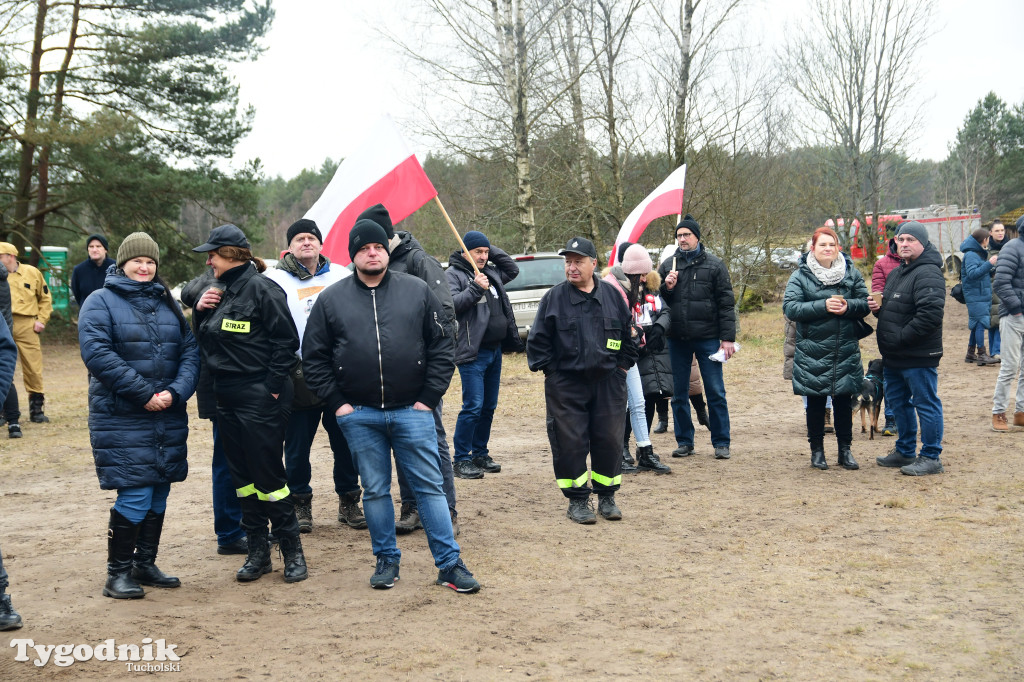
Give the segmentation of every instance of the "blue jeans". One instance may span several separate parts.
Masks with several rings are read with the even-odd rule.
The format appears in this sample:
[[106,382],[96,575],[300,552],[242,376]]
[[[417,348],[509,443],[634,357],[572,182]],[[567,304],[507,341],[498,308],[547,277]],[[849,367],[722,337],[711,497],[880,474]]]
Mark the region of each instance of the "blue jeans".
[[970,330],[969,343],[969,348],[979,347],[982,348],[985,346],[985,327],[979,322],[974,328]]
[[488,455],[488,445],[494,413],[497,405],[502,364],[502,352],[500,347],[491,349],[480,348],[476,360],[458,365],[462,386],[463,405],[457,419],[453,437],[454,453],[454,460],[458,462]]
[[693,445],[695,429],[691,417],[690,403],[688,398],[690,371],[693,357],[696,356],[705,390],[712,444],[715,447],[730,446],[730,422],[727,405],[722,364],[708,358],[720,348],[720,342],[716,339],[682,340],[669,339],[668,345],[673,373],[674,393],[672,403],[675,437],[678,446]]
[[213,454],[211,467],[212,489],[212,498],[214,517],[214,527],[219,545],[226,546],[244,537],[244,532],[241,528],[242,510],[230,472],[220,438],[216,419],[211,420],[213,429]]
[[287,423],[284,439],[284,458],[288,487],[292,494],[301,495],[312,495],[310,452],[318,427],[322,423],[327,434],[334,458],[334,476],[336,492],[341,495],[359,490],[357,471],[349,448],[333,414],[321,406],[311,408],[293,409]]
[[626,377],[627,399],[627,409],[633,434],[638,448],[647,446],[651,444],[646,418],[646,406],[642,381],[637,364],[628,370]]
[[[456,495],[451,457],[442,418],[443,400],[440,400],[433,413],[439,465],[443,481],[443,488],[451,514],[456,515]],[[412,504],[415,508],[415,497],[405,477],[402,468],[397,468],[397,474],[402,504]]]
[[355,455],[362,480],[364,513],[368,524],[374,555],[396,561],[402,557],[396,542],[394,508],[390,492],[391,480],[391,453],[393,449],[396,466],[403,472],[413,491],[418,511],[435,564],[440,570],[448,569],[459,560],[460,549],[454,538],[447,502],[442,489],[442,477],[439,469],[433,420],[431,412],[416,410],[411,406],[387,410],[366,406],[354,406],[354,412],[336,419]]
[[914,457],[917,448],[918,420],[920,421],[921,443],[920,456],[938,460],[942,450],[943,424],[942,404],[937,394],[938,372],[936,367],[925,368],[893,369],[887,366],[883,369],[887,403],[891,402],[899,435],[895,448],[903,457]]
[[1001,338],[1000,329],[998,325],[989,328],[989,354],[994,356],[996,355],[1000,355],[1001,347]]
[[8,575],[3,565],[2,552],[0,552],[0,595],[5,591],[9,584]]
[[114,509],[133,524],[139,524],[150,510],[157,514],[165,513],[166,503],[170,488],[170,483],[163,483],[158,485],[123,488],[118,489]]

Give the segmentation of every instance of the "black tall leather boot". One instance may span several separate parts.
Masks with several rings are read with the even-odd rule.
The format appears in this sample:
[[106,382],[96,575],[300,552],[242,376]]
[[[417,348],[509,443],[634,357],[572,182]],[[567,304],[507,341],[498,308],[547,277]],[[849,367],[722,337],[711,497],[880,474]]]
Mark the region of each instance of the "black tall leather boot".
[[140,525],[133,524],[112,507],[108,527],[108,559],[107,568],[108,576],[102,595],[117,599],[133,599],[145,597],[145,593],[142,587],[132,578],[131,573],[136,542]]
[[43,409],[45,398],[43,393],[29,393],[29,401],[30,421],[34,423],[49,423],[48,417],[44,414]]
[[827,470],[828,466],[825,457],[823,443],[822,441],[819,441],[811,443],[811,466],[821,470]]
[[259,529],[246,528],[248,553],[245,563],[236,573],[236,579],[242,582],[255,581],[263,575],[272,571],[268,528],[264,527]]
[[304,580],[308,577],[308,573],[300,538],[298,534],[281,534],[279,544],[284,562],[284,580],[289,583],[298,582]]
[[851,448],[851,444],[847,443],[839,443],[838,448],[838,465],[849,470],[855,470],[859,469],[859,465],[855,460],[852,454]]
[[134,580],[143,585],[165,588],[179,588],[182,582],[176,577],[164,574],[155,564],[158,549],[164,521],[164,513],[156,513],[150,509],[140,524],[136,545],[133,566],[131,576]]
[[695,394],[688,397],[693,407],[695,415],[699,424],[708,428],[710,428],[706,405],[703,394]]

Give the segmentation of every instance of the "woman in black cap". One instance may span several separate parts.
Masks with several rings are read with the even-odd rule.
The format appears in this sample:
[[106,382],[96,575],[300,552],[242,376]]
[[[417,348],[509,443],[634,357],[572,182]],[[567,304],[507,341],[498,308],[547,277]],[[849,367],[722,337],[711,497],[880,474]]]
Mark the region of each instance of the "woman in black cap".
[[235,577],[240,581],[253,581],[272,571],[268,538],[268,521],[280,545],[285,564],[284,581],[297,583],[308,576],[299,535],[299,528],[283,465],[283,440],[291,406],[293,389],[289,373],[300,344],[283,290],[271,280],[257,275],[267,269],[264,261],[252,255],[249,242],[239,228],[230,224],[212,229],[208,242],[192,250],[209,254],[206,263],[218,281],[202,294],[195,306],[200,347],[212,378],[217,402],[217,420],[225,454],[242,508],[242,527],[247,533],[248,559]]
[[110,268],[103,287],[90,295],[81,309],[78,325],[81,355],[90,373],[89,400],[90,439],[101,489],[117,489],[117,498],[109,518],[107,580],[102,593],[110,598],[131,599],[144,597],[143,585],[175,589],[182,583],[175,577],[166,575],[155,565],[171,483],[183,481],[187,474],[188,398],[194,393],[199,374],[199,356],[196,341],[179,308],[157,274],[159,247],[145,232],[127,235],[117,251],[116,268]]

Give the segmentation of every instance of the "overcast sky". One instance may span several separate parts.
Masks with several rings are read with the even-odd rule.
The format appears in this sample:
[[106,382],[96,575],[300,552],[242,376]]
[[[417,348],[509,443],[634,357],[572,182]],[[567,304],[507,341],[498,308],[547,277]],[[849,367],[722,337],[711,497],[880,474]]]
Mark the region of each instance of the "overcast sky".
[[[391,113],[397,121],[415,117],[414,98],[403,99],[400,93],[417,87],[413,77],[371,26],[381,19],[364,15],[370,10],[390,21],[400,20],[402,4],[416,0],[374,0],[373,4],[348,0],[291,0],[275,3],[276,20],[266,41],[267,51],[257,62],[236,67],[243,102],[256,106],[254,130],[239,146],[235,162],[259,157],[268,176],[292,177],[304,168],[318,168],[326,157],[337,159],[347,156],[382,114]],[[1024,83],[1012,34],[1024,28],[1024,2],[1020,0],[939,0],[934,32],[921,51],[921,79],[919,91],[928,101],[921,138],[911,156],[941,160],[965,115],[991,90],[1009,104],[1024,102]],[[786,24],[806,5],[806,0],[750,0],[747,25],[768,28],[750,39],[770,46],[784,33]],[[713,4],[722,0],[703,0]]]

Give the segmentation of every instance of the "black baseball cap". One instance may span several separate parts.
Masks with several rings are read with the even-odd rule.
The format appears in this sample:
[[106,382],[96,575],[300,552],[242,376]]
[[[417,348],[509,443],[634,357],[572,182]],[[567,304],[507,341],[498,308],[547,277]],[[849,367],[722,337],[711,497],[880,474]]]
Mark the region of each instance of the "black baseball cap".
[[232,224],[225,224],[212,230],[206,243],[192,249],[195,252],[207,252],[212,251],[224,246],[229,246],[241,248],[250,249],[251,245],[240,228]]
[[589,240],[583,237],[572,237],[566,244],[565,248],[561,249],[558,254],[563,256],[567,253],[574,253],[596,259],[597,255],[596,249],[593,243]]

